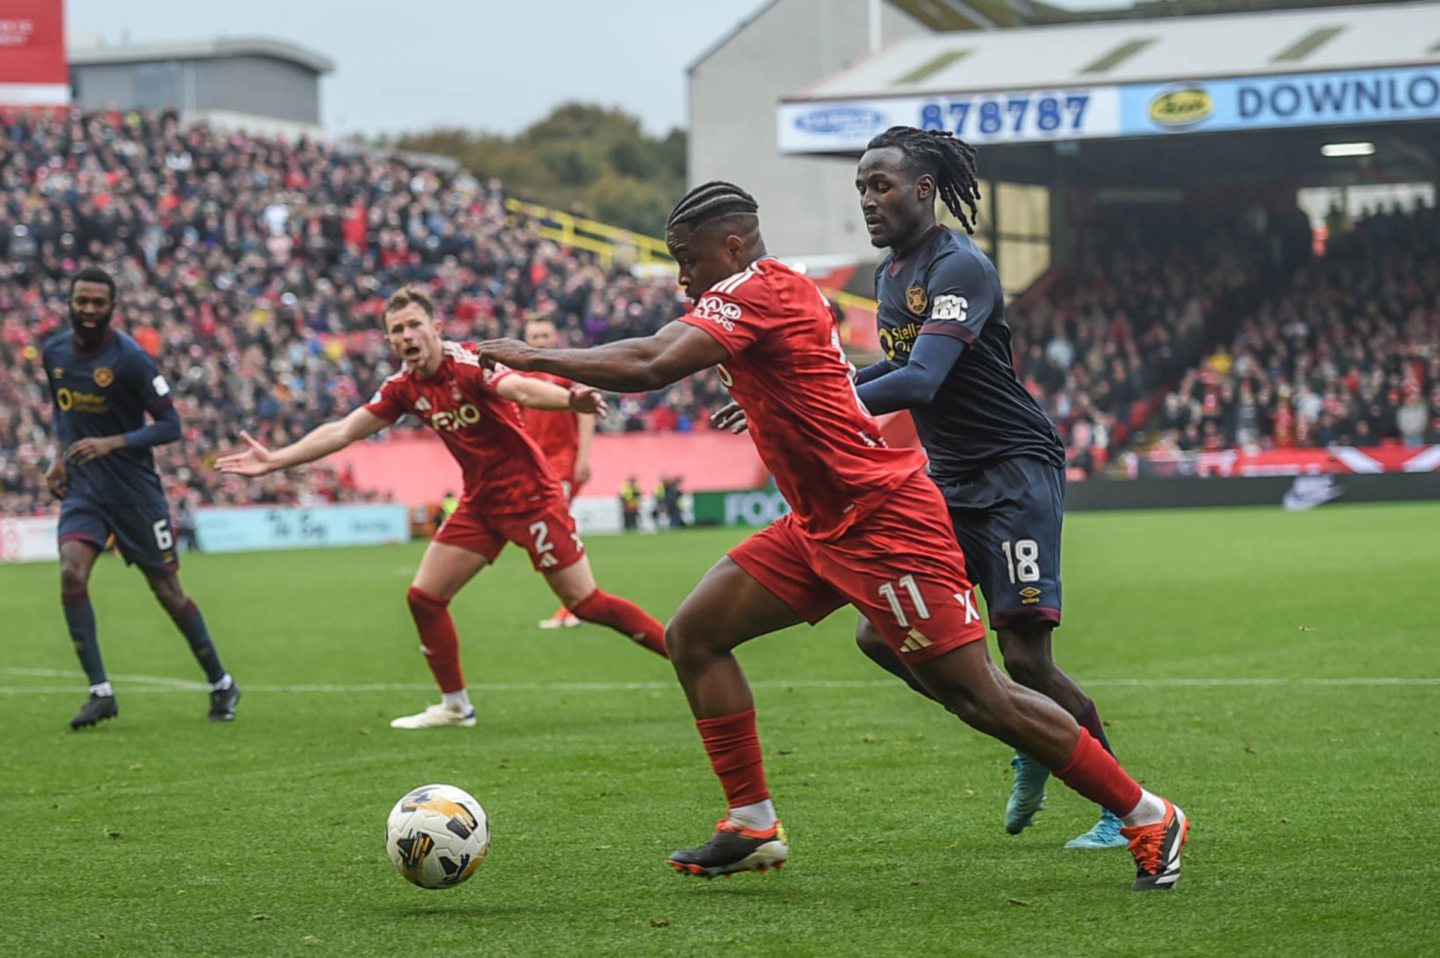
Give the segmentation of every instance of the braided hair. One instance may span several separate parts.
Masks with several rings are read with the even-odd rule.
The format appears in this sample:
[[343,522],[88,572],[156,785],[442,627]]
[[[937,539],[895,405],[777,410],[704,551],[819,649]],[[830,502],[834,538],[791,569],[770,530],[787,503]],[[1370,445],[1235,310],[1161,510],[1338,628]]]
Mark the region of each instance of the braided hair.
[[693,230],[703,224],[739,216],[754,217],[758,211],[758,202],[747,192],[735,185],[724,181],[711,181],[695,187],[676,204],[667,221],[666,232],[682,224]]
[[975,147],[945,131],[930,131],[904,126],[895,126],[872,138],[867,145],[867,150],[894,147],[903,153],[908,168],[918,175],[928,173],[934,177],[941,199],[968,233],[975,233],[974,225],[978,220],[978,202],[981,198],[977,174],[977,151]]

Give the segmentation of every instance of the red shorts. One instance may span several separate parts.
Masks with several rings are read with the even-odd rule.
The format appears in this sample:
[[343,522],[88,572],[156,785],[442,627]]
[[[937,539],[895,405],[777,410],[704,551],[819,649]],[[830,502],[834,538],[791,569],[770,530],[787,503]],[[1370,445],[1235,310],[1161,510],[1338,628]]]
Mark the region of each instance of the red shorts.
[[728,554],[748,574],[812,625],[847,603],[857,608],[880,632],[905,661],[924,661],[985,637],[985,626],[976,608],[973,588],[965,574],[965,561],[950,524],[946,505],[937,487],[922,471],[888,494],[884,503],[834,541],[819,541],[804,533],[792,512],[739,545]]
[[531,512],[497,515],[482,515],[463,506],[448,518],[434,537],[436,541],[482,555],[493,564],[508,541],[528,550],[534,570],[547,574],[560,571],[574,564],[584,557],[584,548],[565,502],[558,498]]

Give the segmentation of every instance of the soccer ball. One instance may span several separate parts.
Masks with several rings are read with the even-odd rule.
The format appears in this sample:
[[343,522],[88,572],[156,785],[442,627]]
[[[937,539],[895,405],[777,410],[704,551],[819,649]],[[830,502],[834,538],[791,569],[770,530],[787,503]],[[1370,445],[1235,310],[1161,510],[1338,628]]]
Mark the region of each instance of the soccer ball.
[[390,812],[386,826],[386,848],[391,861],[406,879],[422,888],[435,889],[454,887],[469,879],[483,862],[488,852],[490,836],[486,813],[478,801],[462,789],[445,784],[431,784],[414,789],[401,798]]

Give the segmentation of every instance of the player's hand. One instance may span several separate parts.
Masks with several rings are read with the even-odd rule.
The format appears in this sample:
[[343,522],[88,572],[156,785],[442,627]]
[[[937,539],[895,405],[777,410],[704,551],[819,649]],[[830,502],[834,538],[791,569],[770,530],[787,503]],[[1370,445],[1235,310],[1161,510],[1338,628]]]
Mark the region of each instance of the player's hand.
[[573,479],[576,488],[587,483],[592,476],[592,470],[591,465],[587,462],[577,462],[574,468]]
[[570,388],[570,407],[574,412],[592,414],[596,415],[600,420],[608,417],[608,408],[602,393],[593,387],[573,384]]
[[740,434],[748,431],[748,423],[744,410],[737,402],[732,401],[711,415],[711,423],[713,428],[730,432],[734,434]]
[[498,363],[515,370],[528,371],[533,368],[532,359],[539,354],[539,350],[515,339],[496,339],[479,343],[477,355],[480,362],[487,369],[492,368]]
[[62,456],[56,460],[47,471],[45,477],[48,488],[52,495],[58,499],[63,499],[68,489],[68,472]]
[[107,455],[124,446],[124,437],[119,435],[82,438],[69,446],[66,452],[66,458],[78,466]]
[[264,475],[275,468],[270,450],[243,430],[239,435],[248,448],[240,452],[219,457],[215,463],[216,470],[223,473],[253,476]]

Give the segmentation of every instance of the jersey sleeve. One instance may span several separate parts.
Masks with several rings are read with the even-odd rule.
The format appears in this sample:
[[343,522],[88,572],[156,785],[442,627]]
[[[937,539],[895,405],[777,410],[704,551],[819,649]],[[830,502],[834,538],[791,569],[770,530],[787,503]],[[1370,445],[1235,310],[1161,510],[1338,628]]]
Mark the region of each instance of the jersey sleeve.
[[363,408],[374,415],[391,423],[395,422],[408,412],[405,394],[405,388],[400,376],[394,376],[384,381]]
[[137,347],[127,352],[126,359],[127,372],[131,380],[132,387],[137,390],[143,406],[152,416],[157,415],[172,407],[174,402],[170,385],[158,368],[151,356],[142,349]]
[[978,258],[957,253],[951,253],[937,258],[931,269],[926,286],[929,302],[929,312],[926,321],[920,330],[921,334],[936,334],[952,336],[969,345],[978,337],[996,306],[996,296],[991,279]]
[[480,380],[485,391],[494,394],[498,394],[496,388],[499,382],[512,375],[517,375],[516,371],[502,364],[497,363],[491,368],[483,369]]
[[723,345],[731,357],[737,357],[758,340],[766,328],[763,316],[774,311],[770,293],[762,273],[746,270],[719,283],[699,299],[688,313],[678,320],[701,329]]

